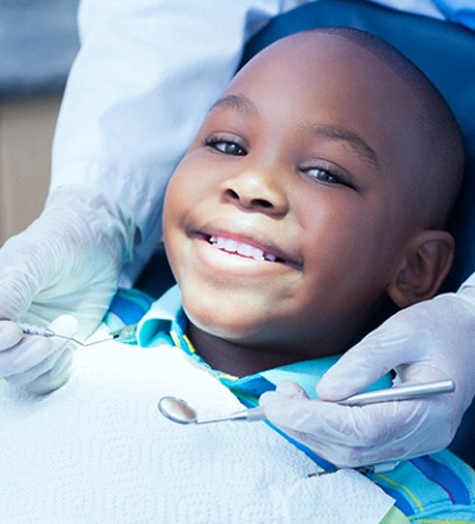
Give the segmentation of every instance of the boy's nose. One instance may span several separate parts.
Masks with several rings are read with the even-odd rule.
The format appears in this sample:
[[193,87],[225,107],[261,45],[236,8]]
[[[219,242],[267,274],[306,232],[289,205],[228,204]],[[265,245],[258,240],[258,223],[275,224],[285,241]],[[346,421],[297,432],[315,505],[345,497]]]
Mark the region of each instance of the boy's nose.
[[286,193],[283,187],[275,181],[269,173],[265,173],[254,170],[248,170],[236,176],[226,179],[222,185],[222,195],[225,200],[250,210],[255,210],[275,215],[280,215],[285,214],[288,210],[288,201]]

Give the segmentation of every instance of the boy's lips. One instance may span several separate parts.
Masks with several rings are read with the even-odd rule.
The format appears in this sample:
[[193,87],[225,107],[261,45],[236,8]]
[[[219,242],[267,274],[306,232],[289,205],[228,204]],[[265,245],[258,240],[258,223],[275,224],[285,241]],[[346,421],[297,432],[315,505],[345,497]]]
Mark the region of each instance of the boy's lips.
[[266,236],[252,228],[236,228],[228,230],[210,227],[206,227],[199,231],[194,234],[203,239],[216,248],[230,254],[258,261],[271,262],[289,265],[297,267],[301,267],[302,263],[298,261],[296,256],[290,254],[285,250],[278,246]]

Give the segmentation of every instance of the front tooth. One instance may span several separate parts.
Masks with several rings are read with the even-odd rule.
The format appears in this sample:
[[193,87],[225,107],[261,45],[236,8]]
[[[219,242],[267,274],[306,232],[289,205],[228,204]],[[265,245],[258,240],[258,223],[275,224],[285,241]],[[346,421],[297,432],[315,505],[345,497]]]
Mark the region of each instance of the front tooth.
[[223,249],[232,253],[237,252],[238,246],[238,242],[232,239],[226,239],[224,243]]
[[262,250],[253,247],[252,250],[252,257],[257,260],[263,260],[264,258],[264,253]]
[[240,244],[237,251],[240,254],[247,257],[252,257],[253,253],[253,247],[247,244]]

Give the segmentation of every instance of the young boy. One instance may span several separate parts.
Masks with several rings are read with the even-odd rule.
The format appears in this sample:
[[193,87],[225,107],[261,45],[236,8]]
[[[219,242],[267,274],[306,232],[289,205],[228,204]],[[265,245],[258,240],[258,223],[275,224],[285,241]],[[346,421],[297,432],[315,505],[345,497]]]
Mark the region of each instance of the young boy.
[[[305,379],[295,363],[343,353],[389,301],[400,308],[434,296],[451,267],[454,248],[453,238],[443,228],[458,191],[464,167],[463,147],[458,127],[443,99],[416,68],[387,45],[365,33],[344,29],[328,29],[296,35],[272,45],[240,72],[208,114],[195,139],[170,181],[164,206],[164,240],[170,264],[180,288],[189,341],[181,345],[204,360],[211,368],[236,377],[284,378]],[[453,503],[444,508],[427,479],[415,478],[415,472],[426,467],[416,460],[379,483],[397,498],[400,508],[412,517],[457,518]],[[146,325],[156,317],[153,311],[142,321],[138,339],[148,345],[155,330]],[[402,486],[413,491],[414,498],[403,494]],[[393,491],[395,477],[400,485],[396,496]],[[260,383],[260,392],[275,387]],[[243,379],[231,386],[239,392]],[[429,466],[439,472],[450,464],[438,466]],[[423,511],[414,500],[424,498]]]
[[[260,53],[236,77],[211,110],[168,185],[164,211],[164,240],[168,257],[180,290],[173,288],[156,303],[140,322],[137,335],[145,362],[128,364],[126,350],[105,354],[93,371],[87,365],[59,395],[61,413],[68,413],[68,393],[85,381],[88,399],[119,411],[113,400],[125,398],[132,403],[147,391],[194,396],[203,405],[214,403],[219,412],[218,381],[207,382],[212,371],[245,405],[255,405],[260,394],[289,377],[313,388],[318,376],[356,339],[391,300],[399,308],[433,296],[450,269],[454,248],[453,238],[443,228],[459,187],[463,169],[463,148],[458,128],[443,99],[413,66],[383,42],[359,31],[335,28],[297,34],[282,40]],[[199,503],[209,494],[196,464],[186,458],[194,446],[208,459],[205,466],[225,464],[232,478],[232,457],[239,453],[239,472],[247,472],[234,496],[257,510],[270,497],[284,506],[298,492],[300,503],[266,518],[236,515],[235,500],[222,493],[212,498],[210,513],[178,520],[167,497],[156,511],[157,521],[216,522],[215,506],[225,506],[229,512],[220,521],[279,522],[334,522],[347,501],[346,522],[373,522],[363,498],[367,489],[376,507],[375,485],[369,482],[353,501],[340,480],[327,492],[324,484],[354,471],[323,475],[311,491],[300,491],[309,478],[286,491],[266,488],[298,460],[280,454],[284,439],[277,435],[270,454],[276,469],[262,471],[258,457],[265,449],[259,439],[265,425],[233,425],[226,441],[219,440],[225,426],[174,428],[174,445],[149,429],[142,411],[133,417],[134,428],[145,428],[161,446],[160,459],[170,464],[168,472],[178,469],[189,497]],[[472,471],[447,451],[437,455],[403,463],[392,472],[371,477],[397,504],[383,510],[384,522],[428,521],[475,522],[475,483]],[[136,430],[125,453],[135,453],[142,468],[156,459],[154,447],[138,453],[132,443],[145,437]],[[202,384],[195,383],[197,369],[181,370],[186,353],[206,371]],[[313,498],[320,488],[333,512],[325,521],[323,505]],[[100,433],[123,433],[125,421],[115,428],[106,420]],[[245,488],[247,483],[262,490],[253,499]],[[86,442],[107,441],[102,434],[87,437]],[[91,349],[84,354],[101,359],[101,349]],[[62,450],[64,435],[50,446]],[[95,372],[101,379],[101,387],[92,387]],[[330,466],[305,450],[319,465]],[[152,378],[138,373],[148,367]],[[146,500],[153,486],[141,491]],[[359,480],[350,475],[356,493]],[[362,507],[367,514],[361,519],[356,515]],[[111,384],[109,397],[102,380]],[[128,369],[128,379],[116,370]],[[245,450],[257,452],[251,460]],[[211,485],[220,470],[208,478]]]

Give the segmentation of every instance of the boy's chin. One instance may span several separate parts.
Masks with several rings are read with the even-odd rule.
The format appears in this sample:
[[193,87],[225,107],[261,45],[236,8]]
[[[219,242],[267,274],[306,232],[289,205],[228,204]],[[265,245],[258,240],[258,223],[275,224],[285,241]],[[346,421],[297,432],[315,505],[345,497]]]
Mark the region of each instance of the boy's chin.
[[238,324],[236,321],[236,315],[225,315],[222,311],[218,314],[207,315],[203,310],[195,312],[192,310],[190,311],[185,308],[186,315],[192,325],[196,328],[210,336],[222,339],[236,344],[253,338],[253,334],[259,326],[256,326],[255,322],[247,323],[241,318]]
[[205,289],[201,286],[199,290],[186,286],[181,289],[183,306],[188,318],[201,329],[217,336],[239,338],[251,333],[272,320],[268,315],[269,305],[264,296],[257,296],[252,291],[248,292],[244,290],[229,290],[217,289],[217,286],[210,286]]

